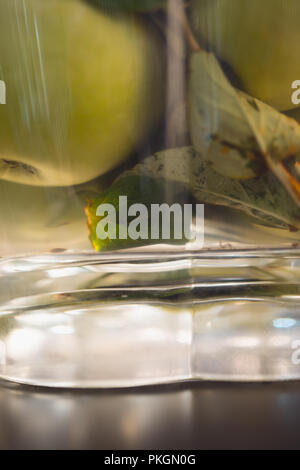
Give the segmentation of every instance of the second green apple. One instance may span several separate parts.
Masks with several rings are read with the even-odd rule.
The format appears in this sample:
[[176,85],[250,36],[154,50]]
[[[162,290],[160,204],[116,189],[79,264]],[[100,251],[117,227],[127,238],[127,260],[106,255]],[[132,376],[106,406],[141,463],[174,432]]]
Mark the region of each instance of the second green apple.
[[231,67],[239,80],[241,86],[245,91],[280,110],[286,110],[294,106],[291,99],[293,91],[291,87],[293,82],[300,79],[300,56],[299,52],[300,42],[300,0],[193,0],[192,18],[196,31],[207,46],[213,48],[214,52]]

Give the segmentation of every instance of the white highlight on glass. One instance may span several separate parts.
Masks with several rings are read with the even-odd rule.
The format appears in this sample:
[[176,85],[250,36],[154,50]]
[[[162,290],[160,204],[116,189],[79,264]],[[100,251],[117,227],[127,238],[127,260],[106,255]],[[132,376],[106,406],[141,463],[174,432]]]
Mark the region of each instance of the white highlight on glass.
[[296,325],[296,320],[289,318],[280,318],[273,321],[273,326],[276,328],[290,328]]

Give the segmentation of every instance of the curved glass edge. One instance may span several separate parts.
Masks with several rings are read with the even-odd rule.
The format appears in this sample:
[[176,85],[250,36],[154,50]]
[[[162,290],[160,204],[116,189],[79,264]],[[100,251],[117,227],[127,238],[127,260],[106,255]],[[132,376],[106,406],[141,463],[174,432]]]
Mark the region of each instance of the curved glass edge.
[[89,256],[83,253],[69,253],[2,260],[0,264],[0,378],[14,382],[48,387],[89,388],[132,387],[191,380],[262,381],[300,379],[300,257],[297,253],[281,250],[270,250],[266,252],[253,251],[197,254],[173,257],[142,257],[129,255],[119,256]]

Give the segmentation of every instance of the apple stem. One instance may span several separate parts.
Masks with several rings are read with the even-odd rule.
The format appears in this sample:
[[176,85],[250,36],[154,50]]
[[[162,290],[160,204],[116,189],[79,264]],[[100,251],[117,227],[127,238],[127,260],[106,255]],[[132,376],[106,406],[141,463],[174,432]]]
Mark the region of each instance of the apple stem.
[[192,30],[187,14],[187,9],[189,8],[189,4],[182,5],[182,7],[174,0],[168,0],[173,3],[171,3],[171,7],[168,8],[168,15],[171,15],[175,17],[177,21],[179,21],[184,32],[191,52],[198,52],[202,50]]

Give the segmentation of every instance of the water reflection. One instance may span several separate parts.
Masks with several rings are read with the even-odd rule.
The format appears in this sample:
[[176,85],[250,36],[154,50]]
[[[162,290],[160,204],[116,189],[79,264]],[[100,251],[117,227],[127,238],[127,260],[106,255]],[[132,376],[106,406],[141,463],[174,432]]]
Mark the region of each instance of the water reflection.
[[162,449],[257,448],[296,448],[300,446],[300,396],[298,383],[265,385],[253,384],[183,384],[134,390],[89,392],[41,391],[4,384],[0,390],[0,449],[152,449]]

